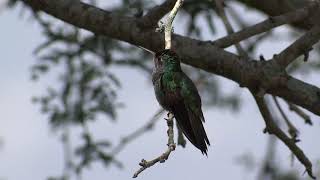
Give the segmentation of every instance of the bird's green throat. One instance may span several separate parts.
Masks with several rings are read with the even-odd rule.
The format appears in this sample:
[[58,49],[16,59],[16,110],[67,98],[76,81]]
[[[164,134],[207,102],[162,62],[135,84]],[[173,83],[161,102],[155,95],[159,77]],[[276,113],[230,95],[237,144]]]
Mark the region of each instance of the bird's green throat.
[[165,54],[162,57],[162,58],[164,66],[164,72],[177,72],[181,71],[181,68],[179,59],[177,59],[177,57],[172,56]]

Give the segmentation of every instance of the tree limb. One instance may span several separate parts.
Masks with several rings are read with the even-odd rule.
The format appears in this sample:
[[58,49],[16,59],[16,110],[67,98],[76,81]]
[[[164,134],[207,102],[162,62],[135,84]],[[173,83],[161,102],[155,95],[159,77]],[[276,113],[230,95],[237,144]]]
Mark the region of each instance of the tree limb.
[[226,48],[241,41],[251,37],[258,34],[268,31],[276,27],[286,24],[297,22],[302,20],[308,17],[317,8],[317,4],[318,3],[314,2],[307,6],[293,11],[288,13],[272,17],[269,18],[257,24],[241,30],[235,33],[229,35],[225,37],[223,37],[212,42],[215,45],[221,48]]
[[[228,36],[227,37],[234,33],[234,30],[226,14],[224,9],[222,0],[215,0],[216,10],[222,21],[223,22],[228,34]],[[248,55],[242,47],[243,46],[240,46],[239,42],[235,43],[234,43],[236,48],[239,55],[247,58],[248,60]]]
[[305,167],[308,174],[311,178],[315,179],[312,172],[312,165],[310,161],[306,156],[302,150],[296,145],[295,141],[287,136],[275,123],[265,101],[263,96],[260,96],[256,94],[254,94],[254,98],[258,106],[266,125],[266,132],[267,132],[274,135],[284,143]]
[[165,49],[171,49],[171,36],[173,27],[172,24],[175,17],[179,9],[182,5],[184,1],[185,0],[177,0],[172,10],[171,10],[165,26]]
[[275,58],[275,59],[281,67],[285,69],[285,68],[297,58],[301,55],[308,53],[312,48],[312,46],[318,42],[319,42],[320,38],[320,25],[316,25],[312,28],[301,37],[283,51],[278,55]]
[[[75,1],[72,4],[64,0],[22,0],[30,6],[36,6],[43,11],[57,18],[76,26],[90,31],[96,34],[103,35],[149,49],[156,52],[163,49],[164,45],[164,39],[162,34],[149,29],[141,29],[138,22],[137,18],[129,17],[120,17],[112,13],[84,3]],[[248,61],[239,61],[240,57],[232,53],[223,50],[203,41],[196,40],[188,37],[177,35],[173,35],[172,44],[177,53],[184,63],[227,78],[232,80],[244,87],[258,86],[266,83],[262,82],[266,79],[271,79],[278,75],[273,69],[279,69],[278,64],[267,61],[266,62]],[[305,108],[314,113],[320,116],[320,88],[301,81],[287,75],[287,80],[280,86],[265,87],[267,93],[281,97],[290,102]]]

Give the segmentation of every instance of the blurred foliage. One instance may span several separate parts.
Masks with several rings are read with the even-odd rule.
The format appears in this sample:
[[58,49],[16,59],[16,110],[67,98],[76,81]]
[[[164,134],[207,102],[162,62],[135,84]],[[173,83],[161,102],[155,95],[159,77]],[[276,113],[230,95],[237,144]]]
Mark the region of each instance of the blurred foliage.
[[[42,112],[48,116],[49,122],[54,130],[63,132],[62,143],[67,146],[69,141],[66,137],[66,127],[72,127],[77,126],[83,129],[81,137],[83,144],[69,151],[79,157],[79,161],[66,162],[67,167],[76,174],[80,174],[83,168],[97,161],[102,162],[107,168],[110,164],[122,168],[122,163],[117,161],[112,150],[113,146],[109,140],[95,141],[87,127],[88,123],[94,121],[101,115],[109,120],[117,121],[117,110],[125,105],[125,102],[118,102],[117,95],[121,88],[121,80],[112,70],[113,66],[136,69],[149,78],[153,67],[151,55],[137,47],[102,36],[89,33],[59,21],[39,12],[35,12],[30,8],[25,6],[31,13],[31,18],[41,26],[45,41],[38,46],[34,52],[39,59],[32,67],[31,76],[34,81],[45,81],[47,76],[54,77],[60,83],[55,83],[55,87],[49,84],[46,92],[33,98],[34,102],[39,104]],[[240,106],[240,95],[236,88],[232,89],[224,89],[218,78],[206,72],[189,67],[183,66],[185,70],[192,78],[197,85],[203,98],[204,104],[209,107],[222,108],[228,108],[232,110],[238,110]],[[204,30],[204,25],[199,25],[200,19],[204,20],[206,27],[214,36],[221,28],[216,28],[216,20],[220,21],[215,14],[214,5],[211,1],[203,0],[186,0],[181,13],[181,18],[186,22],[185,27],[187,35],[197,38],[202,38]],[[140,17],[151,7],[158,3],[146,0],[122,0],[117,5],[104,7],[108,10],[123,15]],[[280,38],[271,31],[255,37],[244,43],[246,49],[250,56],[254,56],[257,48],[265,39]],[[238,26],[243,27],[250,23],[240,17],[234,9],[234,2],[232,1],[226,5],[230,5],[230,15]],[[18,4],[16,0],[8,0],[8,7],[13,8]],[[311,68],[320,67],[319,61],[312,61]],[[60,177],[53,177],[49,179],[68,179],[65,174]],[[91,0],[86,2],[96,5],[100,5],[98,1]]]

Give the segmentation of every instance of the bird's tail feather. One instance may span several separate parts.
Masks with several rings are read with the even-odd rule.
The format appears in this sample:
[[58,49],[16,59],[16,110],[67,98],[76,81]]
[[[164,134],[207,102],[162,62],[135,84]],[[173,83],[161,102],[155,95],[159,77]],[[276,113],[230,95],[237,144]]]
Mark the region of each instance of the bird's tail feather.
[[202,124],[201,117],[196,116],[193,112],[189,110],[185,107],[184,103],[179,103],[172,108],[172,112],[174,115],[177,121],[177,123],[179,127],[190,142],[202,152],[202,153],[207,155],[207,144],[210,145],[210,143],[208,139],[204,128]]

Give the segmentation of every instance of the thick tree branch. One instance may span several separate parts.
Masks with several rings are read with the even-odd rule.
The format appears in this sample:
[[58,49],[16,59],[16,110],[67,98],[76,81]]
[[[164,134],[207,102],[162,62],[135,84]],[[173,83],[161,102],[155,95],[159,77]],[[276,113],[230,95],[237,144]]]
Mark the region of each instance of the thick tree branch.
[[[74,1],[72,4],[64,0],[22,0],[27,4],[37,7],[43,11],[57,18],[76,26],[90,31],[96,34],[103,35],[149,49],[153,51],[158,51],[164,49],[164,41],[163,34],[154,31],[150,29],[143,29],[140,27],[137,19],[129,17],[120,17],[111,13],[84,3]],[[223,50],[205,42],[178,35],[173,35],[172,44],[177,53],[184,63],[227,78],[236,82],[245,87],[250,87],[263,85],[268,86],[264,81],[274,79],[278,76],[282,76],[280,72],[274,72],[279,69],[277,63],[268,62],[246,61],[239,61],[239,56]],[[281,86],[276,86],[264,87],[267,93],[281,97],[290,102],[301,106],[320,116],[320,89],[315,86],[308,84],[287,75],[285,83],[284,81]]]
[[215,45],[221,48],[225,48],[244,40],[253,36],[270,30],[276,27],[286,24],[288,24],[300,21],[307,18],[309,16],[315,11],[318,6],[318,3],[314,2],[307,5],[307,6],[282,15],[277,16],[268,18],[268,19],[257,24],[241,30],[237,32],[222,38],[216,40],[212,42]]

